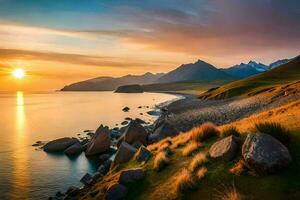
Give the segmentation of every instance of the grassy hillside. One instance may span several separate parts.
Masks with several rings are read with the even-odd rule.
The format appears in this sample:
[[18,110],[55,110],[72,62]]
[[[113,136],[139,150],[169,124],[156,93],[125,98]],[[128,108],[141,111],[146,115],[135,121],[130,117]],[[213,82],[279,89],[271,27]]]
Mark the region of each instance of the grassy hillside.
[[210,90],[200,95],[200,98],[207,99],[221,99],[233,97],[238,96],[245,96],[257,93],[264,91],[271,90],[275,86],[288,83],[294,81],[300,80],[300,56],[299,56],[288,63],[267,72],[248,78],[232,82],[214,90]]
[[[184,136],[192,133],[182,134],[174,138],[166,139],[147,147],[156,155],[167,146],[174,152],[168,156],[169,161],[165,167],[158,171],[153,169],[155,157],[154,157],[144,165],[133,160],[126,164],[120,166],[119,170],[140,167],[146,169],[146,178],[141,182],[130,186],[128,195],[126,199],[135,200],[145,200],[158,199],[162,200],[183,199],[193,200],[204,199],[222,199],[226,192],[229,192],[234,186],[237,192],[245,198],[241,199],[271,199],[275,200],[288,199],[298,199],[300,194],[300,177],[295,175],[299,173],[300,161],[300,125],[294,121],[300,121],[300,102],[298,101],[275,109],[258,114],[229,125],[235,125],[242,134],[247,134],[251,129],[256,121],[276,121],[278,120],[291,130],[292,140],[288,148],[293,158],[293,162],[288,168],[274,174],[265,176],[257,176],[248,172],[238,175],[228,172],[241,158],[240,154],[234,161],[225,162],[214,160],[208,157],[206,161],[201,165],[208,171],[193,183],[193,187],[177,193],[176,191],[177,187],[176,183],[182,174],[183,169],[190,168],[193,159],[200,153],[206,154],[211,145],[218,139],[216,136],[202,142],[200,147],[194,151],[191,155],[184,155],[183,152],[193,141]],[[104,180],[85,190],[79,195],[79,199],[103,199],[107,187],[117,181],[119,172],[116,171],[106,176]],[[238,198],[223,198],[226,199],[240,199]],[[273,115],[268,114],[272,111]],[[220,130],[225,127],[219,127]]]
[[199,92],[203,92],[209,89],[210,88],[218,87],[231,81],[227,80],[223,80],[221,81],[195,81],[183,82],[163,83],[162,83],[143,85],[144,91],[151,92],[175,92],[189,94],[199,94]]

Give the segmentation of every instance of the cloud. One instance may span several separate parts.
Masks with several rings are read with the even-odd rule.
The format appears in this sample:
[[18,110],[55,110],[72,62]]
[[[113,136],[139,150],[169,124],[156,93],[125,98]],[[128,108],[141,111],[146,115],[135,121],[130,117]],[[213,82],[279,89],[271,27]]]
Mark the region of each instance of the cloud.
[[[0,49],[0,60],[28,60],[26,61],[34,60],[38,60],[54,62],[66,63],[78,65],[84,65],[100,67],[138,67],[145,66],[145,61],[132,60],[128,59],[124,59],[115,57],[101,56],[96,56],[77,54],[66,53],[50,52],[42,52],[26,50],[12,49]],[[159,61],[153,61],[146,64],[149,66],[158,66],[162,64],[167,64]]]

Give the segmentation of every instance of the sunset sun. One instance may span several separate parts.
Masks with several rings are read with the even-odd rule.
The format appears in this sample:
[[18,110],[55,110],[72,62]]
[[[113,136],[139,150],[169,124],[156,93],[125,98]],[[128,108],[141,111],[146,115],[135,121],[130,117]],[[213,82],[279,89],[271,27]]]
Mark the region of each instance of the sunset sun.
[[19,69],[21,68],[17,69],[14,69],[12,72],[12,76],[17,79],[23,79],[25,77],[25,73],[24,69]]

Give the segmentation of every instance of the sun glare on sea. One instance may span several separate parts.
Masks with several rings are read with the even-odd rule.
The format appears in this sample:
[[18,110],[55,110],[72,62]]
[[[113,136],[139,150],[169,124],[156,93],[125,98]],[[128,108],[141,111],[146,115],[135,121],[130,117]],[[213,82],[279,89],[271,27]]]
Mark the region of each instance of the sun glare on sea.
[[19,69],[14,69],[12,72],[12,76],[17,79],[23,79],[24,78],[26,73],[25,73],[24,69],[17,68]]

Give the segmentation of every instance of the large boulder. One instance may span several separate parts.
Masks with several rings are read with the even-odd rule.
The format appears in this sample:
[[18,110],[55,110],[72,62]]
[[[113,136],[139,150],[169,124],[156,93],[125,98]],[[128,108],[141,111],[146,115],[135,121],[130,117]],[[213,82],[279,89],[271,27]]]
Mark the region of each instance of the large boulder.
[[124,141],[130,144],[132,144],[138,142],[142,143],[143,145],[147,145],[147,140],[148,134],[145,129],[140,123],[135,120],[132,120],[125,130],[124,133]]
[[128,190],[124,185],[116,183],[116,184],[111,185],[106,192],[105,199],[106,200],[121,200],[125,199],[126,196],[128,192]]
[[152,154],[146,147],[142,146],[141,146],[136,154],[136,155],[135,159],[139,162],[146,162],[151,158]]
[[226,161],[232,160],[235,156],[238,150],[240,144],[240,140],[238,137],[234,136],[231,135],[214,143],[211,147],[209,151],[210,157],[223,160]]
[[115,156],[115,158],[112,164],[111,168],[112,168],[120,164],[128,162],[134,155],[137,151],[138,150],[129,144],[125,142],[123,142],[120,146]]
[[96,131],[95,135],[94,135],[89,144],[85,152],[87,156],[89,156],[99,154],[106,152],[110,150],[111,142],[109,127],[101,125]]
[[70,156],[79,154],[83,151],[83,147],[81,143],[78,142],[74,144],[67,148],[64,152],[66,155]]
[[47,143],[43,146],[43,150],[46,152],[62,152],[72,145],[79,142],[79,140],[75,138],[64,137],[66,138],[61,138],[51,141]]
[[259,133],[249,134],[246,139],[242,147],[242,154],[247,166],[255,171],[259,174],[267,174],[275,172],[289,165],[292,160],[289,152],[287,148],[275,138],[267,134]]
[[130,169],[121,171],[120,175],[119,176],[118,182],[125,185],[127,184],[134,183],[138,181],[140,181],[145,178],[145,173],[143,169],[141,168],[136,168],[134,169]]
[[175,127],[174,127],[170,124],[166,122],[164,122],[157,128],[154,131],[151,135],[149,135],[148,139],[150,143],[153,143],[158,141],[167,137],[173,137],[179,134]]

